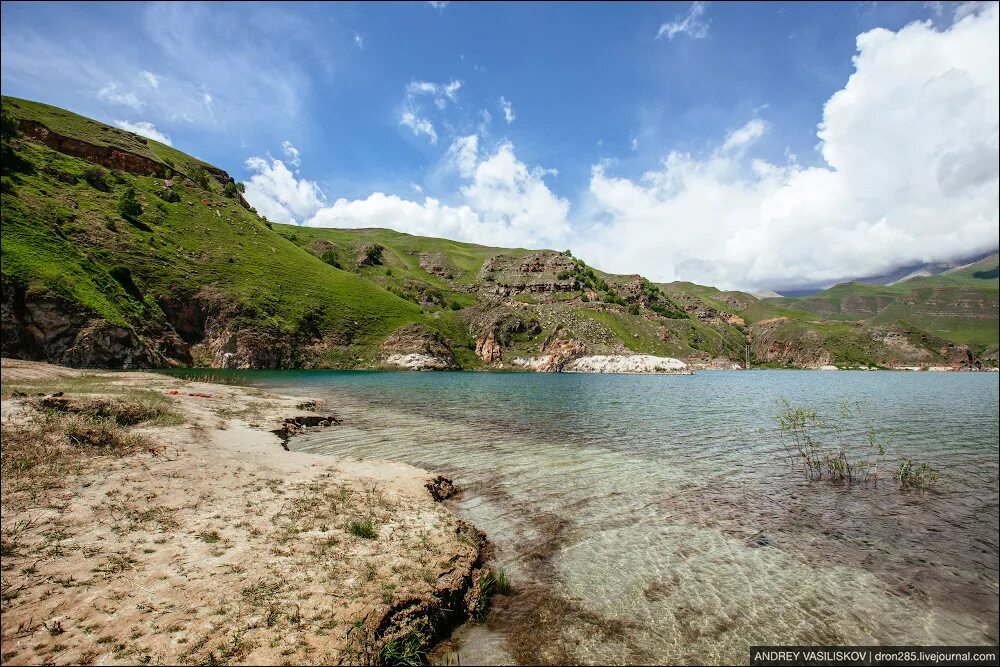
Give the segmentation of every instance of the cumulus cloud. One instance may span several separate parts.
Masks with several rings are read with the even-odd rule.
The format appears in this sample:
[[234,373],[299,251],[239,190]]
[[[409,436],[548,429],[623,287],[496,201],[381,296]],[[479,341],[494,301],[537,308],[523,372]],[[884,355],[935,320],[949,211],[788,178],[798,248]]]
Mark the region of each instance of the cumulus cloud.
[[[414,234],[444,236],[454,239],[513,246],[562,246],[570,232],[568,200],[555,195],[544,182],[545,177],[558,173],[554,170],[528,166],[518,158],[511,142],[504,142],[483,152],[476,134],[457,138],[448,149],[444,160],[461,181],[454,205],[429,196],[420,201],[405,199],[397,195],[376,192],[363,199],[349,200],[343,197],[330,204],[316,183],[296,177],[280,159],[251,157],[244,164],[253,174],[247,182],[245,196],[250,203],[269,219],[321,227],[387,227]],[[424,189],[411,182],[413,192],[420,194]]]
[[356,45],[360,50],[364,50],[365,46],[365,36],[360,33],[356,32],[354,34],[354,40]]
[[445,0],[429,0],[427,3],[429,6],[439,11],[443,11],[450,3]]
[[125,130],[157,141],[167,145],[172,145],[170,137],[157,129],[152,123],[145,121],[131,122],[127,120],[114,120],[115,125]]
[[689,7],[685,15],[672,21],[662,23],[657,31],[656,40],[665,37],[669,40],[680,34],[684,34],[694,39],[702,39],[708,36],[709,28],[709,21],[703,19],[706,10],[707,2],[695,1]]
[[297,179],[281,159],[252,157],[245,161],[245,167],[254,174],[246,181],[245,197],[262,215],[277,222],[288,223],[295,223],[312,215],[325,204],[326,197],[316,183],[305,179]]
[[505,99],[502,95],[499,100],[499,106],[503,114],[505,121],[509,124],[513,123],[516,117],[511,102]]
[[117,82],[110,82],[98,91],[99,98],[112,103],[132,108],[139,112],[145,104],[133,91],[124,91]]
[[[827,284],[857,276],[885,273],[907,264],[955,259],[998,247],[1000,184],[1000,78],[994,52],[1000,11],[995,3],[968,12],[944,30],[918,21],[895,32],[879,28],[858,35],[853,75],[825,104],[818,132],[816,163],[802,162],[787,148],[783,157],[762,159],[756,148],[774,131],[763,118],[754,117],[718,137],[714,147],[702,153],[668,151],[659,166],[638,177],[614,174],[611,162],[593,165],[586,197],[571,227],[569,202],[548,187],[553,171],[524,164],[509,141],[487,145],[482,135],[472,134],[452,139],[443,160],[458,184],[448,197],[405,197],[379,192],[357,199],[339,198],[330,205],[314,182],[296,178],[280,160],[251,158],[246,165],[255,175],[248,181],[247,198],[269,218],[317,226],[378,227],[502,246],[572,248],[576,254],[609,271],[643,274],[657,281],[680,279],[735,288],[791,288]],[[418,135],[423,119],[413,113],[411,126]],[[414,95],[440,95],[436,89],[418,92]]]
[[423,117],[417,116],[415,112],[411,110],[404,110],[400,116],[400,124],[410,128],[415,136],[426,135],[432,144],[437,144],[438,135],[431,120]]
[[395,195],[376,192],[363,200],[338,199],[333,205],[319,208],[303,224],[324,227],[360,227],[383,226],[414,234],[442,236],[455,239],[502,245],[558,246],[565,241],[570,230],[568,221],[569,201],[554,195],[544,182],[546,170],[530,168],[516,157],[513,145],[506,141],[483,155],[476,134],[455,139],[447,154],[447,159],[463,181],[459,191],[460,203],[448,205],[433,197],[425,197],[422,202],[407,200]]
[[962,17],[946,30],[936,30],[930,22],[915,22],[896,32],[879,28],[858,35],[854,72],[843,89],[827,100],[818,134],[822,164],[802,168],[791,155],[780,165],[751,157],[748,148],[768,127],[757,118],[730,134],[709,155],[670,152],[660,167],[636,179],[614,177],[605,166],[594,166],[589,189],[594,205],[607,220],[590,229],[585,255],[610,271],[641,271],[659,280],[685,279],[733,287],[786,287],[828,283],[855,276],[883,273],[908,263],[950,260],[997,247],[1000,186],[998,123],[1000,90],[997,59],[983,56],[995,50],[999,7],[994,4]]

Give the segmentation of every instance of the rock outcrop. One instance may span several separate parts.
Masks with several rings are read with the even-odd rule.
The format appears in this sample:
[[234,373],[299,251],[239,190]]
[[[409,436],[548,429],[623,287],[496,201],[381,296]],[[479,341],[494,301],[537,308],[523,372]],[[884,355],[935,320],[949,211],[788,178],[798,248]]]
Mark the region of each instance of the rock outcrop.
[[388,366],[414,370],[443,370],[458,367],[453,351],[441,335],[419,324],[410,324],[399,329],[383,342],[381,348],[383,363]]
[[3,356],[9,356],[51,362],[73,367],[131,368],[167,366],[167,360],[156,348],[155,342],[139,334],[132,328],[114,324],[85,312],[53,294],[34,292],[13,279],[3,276],[0,315],[0,334]]
[[638,374],[682,374],[689,373],[687,366],[684,362],[674,358],[640,354],[631,354],[627,355],[595,355],[579,357],[566,364],[563,368],[563,372],[596,373]]

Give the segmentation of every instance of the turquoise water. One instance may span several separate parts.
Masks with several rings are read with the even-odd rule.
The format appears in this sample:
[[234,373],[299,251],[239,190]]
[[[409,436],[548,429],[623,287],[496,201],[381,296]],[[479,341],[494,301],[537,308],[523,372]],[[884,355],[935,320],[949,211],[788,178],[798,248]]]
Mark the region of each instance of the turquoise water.
[[[292,440],[292,448],[341,456],[396,459],[450,475],[466,490],[454,508],[487,532],[515,586],[484,624],[464,626],[448,646],[463,663],[510,662],[646,663],[651,662],[742,663],[752,644],[996,644],[998,636],[998,380],[997,374],[787,371],[703,372],[692,376],[278,371],[252,373],[254,385],[326,399],[345,424]],[[863,402],[867,421],[892,439],[878,487],[809,482],[788,460],[773,427],[780,398],[833,415],[842,399]],[[901,457],[932,462],[943,474],[934,491],[899,491],[890,470]],[[853,442],[850,429],[838,433]]]

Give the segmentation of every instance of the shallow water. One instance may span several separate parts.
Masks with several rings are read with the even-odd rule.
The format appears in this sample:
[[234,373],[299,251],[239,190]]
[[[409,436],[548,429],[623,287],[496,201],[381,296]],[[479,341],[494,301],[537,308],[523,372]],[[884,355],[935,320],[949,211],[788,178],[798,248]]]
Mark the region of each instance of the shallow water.
[[[515,594],[499,597],[488,622],[463,627],[448,646],[463,663],[744,663],[753,644],[996,644],[998,635],[998,380],[997,374],[770,371],[700,373],[690,376],[280,371],[252,373],[253,384],[326,399],[345,424],[291,441],[293,449],[364,458],[392,458],[451,475],[466,491],[454,508],[487,532],[515,586]],[[831,414],[842,399],[864,402],[867,421],[893,437],[878,487],[810,482],[789,462],[773,428],[780,397]],[[943,474],[935,490],[900,492],[889,469],[901,458],[932,462]]]

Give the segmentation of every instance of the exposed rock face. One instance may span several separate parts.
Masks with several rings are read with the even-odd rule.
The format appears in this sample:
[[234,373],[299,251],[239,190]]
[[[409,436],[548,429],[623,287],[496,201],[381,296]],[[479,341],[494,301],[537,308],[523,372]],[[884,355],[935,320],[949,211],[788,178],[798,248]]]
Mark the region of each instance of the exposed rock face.
[[62,153],[96,163],[111,169],[118,169],[141,175],[162,177],[166,175],[167,165],[137,154],[107,146],[99,146],[55,133],[37,121],[21,120],[20,130],[27,138],[40,142],[53,149]]
[[382,245],[375,243],[361,245],[358,249],[356,261],[358,267],[382,265],[382,255],[384,248]]
[[586,354],[587,348],[583,343],[575,339],[550,337],[543,345],[541,349],[541,356],[532,358],[520,358],[512,360],[514,364],[541,372],[560,372],[573,360]]
[[471,315],[469,326],[470,333],[477,337],[476,354],[488,364],[499,362],[502,358],[504,348],[512,345],[516,338],[523,336],[530,337],[541,333],[541,328],[537,320],[527,319],[505,307],[498,307]]
[[442,370],[456,367],[457,363],[453,352],[441,335],[418,324],[411,324],[398,329],[381,346],[384,364],[414,370]]
[[132,329],[116,325],[77,310],[57,297],[33,293],[15,281],[3,275],[2,282],[2,307],[0,311],[0,329],[3,355],[51,362],[74,367],[131,368],[165,366],[167,360],[156,350],[153,342],[142,337]]
[[626,354],[624,355],[596,355],[580,357],[569,362],[563,368],[563,372],[598,373],[643,374],[678,374],[688,372],[686,363],[674,358],[637,354]]
[[477,338],[476,347],[476,353],[485,363],[490,364],[498,362],[502,359],[502,348],[492,332],[487,336]]
[[571,256],[551,251],[540,251],[524,257],[505,255],[496,255],[485,262],[479,273],[482,292],[507,297],[525,292],[543,295],[575,290],[579,288],[578,281],[568,274],[575,270],[576,262]]
[[446,256],[440,252],[431,252],[425,251],[420,253],[419,258],[419,264],[422,269],[428,273],[447,279],[452,279],[454,274],[449,265]]

